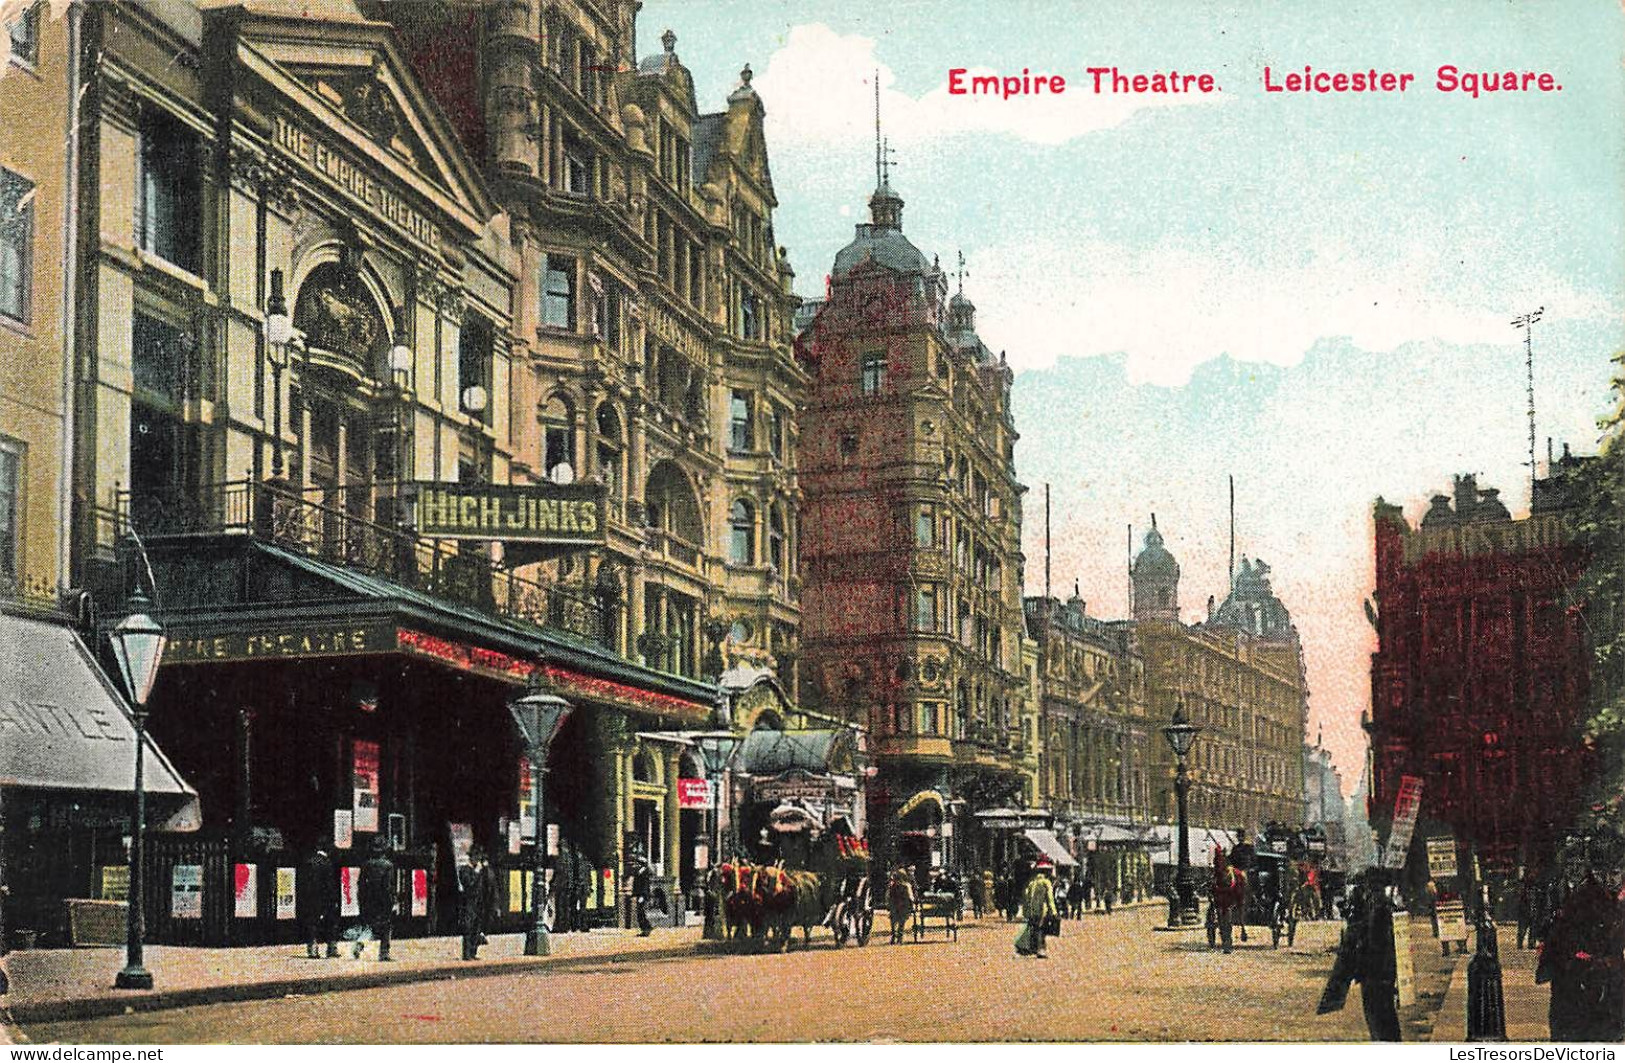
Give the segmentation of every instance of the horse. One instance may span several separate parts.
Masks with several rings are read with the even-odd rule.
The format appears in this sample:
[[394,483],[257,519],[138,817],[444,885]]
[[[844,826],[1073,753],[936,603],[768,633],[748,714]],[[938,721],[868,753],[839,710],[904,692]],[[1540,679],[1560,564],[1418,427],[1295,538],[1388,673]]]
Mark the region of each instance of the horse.
[[719,868],[719,877],[725,896],[723,909],[733,941],[742,948],[751,940],[760,940],[765,932],[762,900],[756,879],[758,869],[746,861],[723,863]]
[[811,929],[824,921],[828,906],[823,903],[824,877],[815,872],[803,870],[787,870],[780,865],[758,867],[757,875],[768,939],[780,951],[788,952],[797,925],[803,929],[804,946],[810,948]]
[[891,932],[890,939],[892,944],[902,944],[906,927],[914,909],[914,887],[911,875],[905,867],[899,867],[892,872],[887,885],[887,905]]
[[1213,866],[1213,880],[1208,918],[1208,931],[1210,947],[1214,945],[1214,931],[1216,926],[1224,954],[1232,952],[1232,925],[1239,917],[1242,941],[1246,942],[1245,918],[1248,887],[1248,879],[1246,873],[1232,866],[1227,859],[1222,848],[1216,848]]

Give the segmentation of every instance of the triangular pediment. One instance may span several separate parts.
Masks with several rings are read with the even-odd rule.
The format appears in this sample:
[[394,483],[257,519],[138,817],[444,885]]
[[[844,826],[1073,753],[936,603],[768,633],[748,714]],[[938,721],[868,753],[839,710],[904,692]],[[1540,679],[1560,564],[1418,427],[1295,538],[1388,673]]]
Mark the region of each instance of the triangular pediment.
[[320,127],[315,131],[393,173],[472,235],[480,231],[497,210],[478,169],[431,95],[423,87],[398,45],[393,27],[386,23],[354,20],[332,20],[249,15],[239,21],[237,60],[285,98],[289,119]]

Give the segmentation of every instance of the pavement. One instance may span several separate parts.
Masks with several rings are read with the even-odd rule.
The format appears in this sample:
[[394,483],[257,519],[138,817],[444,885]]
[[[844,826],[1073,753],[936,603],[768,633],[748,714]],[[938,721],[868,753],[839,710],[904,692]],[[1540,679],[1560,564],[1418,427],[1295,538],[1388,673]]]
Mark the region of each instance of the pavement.
[[[1501,965],[1507,1039],[1512,1042],[1542,1042],[1550,1040],[1547,1013],[1550,996],[1550,986],[1534,984],[1537,951],[1516,948],[1516,929],[1514,924],[1498,924],[1498,954]],[[1465,1042],[1466,1034],[1468,957],[1458,964],[1447,988],[1431,1038],[1435,1042]]]
[[[112,984],[125,959],[122,947],[15,951],[6,957],[11,980],[10,994],[0,999],[12,1025],[82,1020],[139,1011],[182,1008],[227,1001],[265,1000],[291,995],[337,992],[440,979],[489,976],[624,959],[650,959],[665,955],[686,955],[718,945],[701,941],[701,928],[697,925],[678,929],[657,929],[647,938],[622,928],[552,935],[550,957],[524,957],[522,934],[493,935],[477,961],[462,961],[460,937],[401,938],[393,942],[391,962],[376,961],[376,944],[369,943],[363,960],[350,959],[348,943],[340,942],[341,958],[309,960],[303,945],[220,948],[147,945],[144,960],[156,983],[152,991],[118,990]],[[0,1043],[7,1043],[8,1017],[0,1009]]]

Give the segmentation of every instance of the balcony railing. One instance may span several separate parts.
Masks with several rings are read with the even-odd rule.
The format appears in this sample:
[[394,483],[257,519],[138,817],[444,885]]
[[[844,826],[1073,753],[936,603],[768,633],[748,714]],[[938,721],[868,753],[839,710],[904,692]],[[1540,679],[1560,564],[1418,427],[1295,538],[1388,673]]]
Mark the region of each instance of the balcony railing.
[[[109,522],[118,535],[132,527],[147,540],[170,536],[231,533],[252,535],[284,548],[493,615],[561,629],[608,645],[614,604],[528,578],[494,563],[477,548],[423,538],[406,528],[370,519],[360,511],[364,499],[370,509],[377,494],[355,487],[352,506],[333,505],[298,489],[267,482],[235,481],[198,489],[120,492]],[[385,516],[397,500],[386,495],[375,507]]]

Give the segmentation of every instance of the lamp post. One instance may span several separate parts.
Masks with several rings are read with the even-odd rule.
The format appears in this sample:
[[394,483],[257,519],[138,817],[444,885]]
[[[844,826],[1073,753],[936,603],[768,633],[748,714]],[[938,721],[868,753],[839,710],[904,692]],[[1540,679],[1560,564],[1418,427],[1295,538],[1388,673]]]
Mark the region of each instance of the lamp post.
[[270,289],[266,304],[263,330],[267,348],[267,358],[273,373],[273,441],[272,478],[281,479],[284,472],[281,418],[281,376],[288,363],[288,345],[292,337],[292,323],[284,295],[284,275],[282,269],[273,269],[270,274]]
[[396,400],[393,465],[393,494],[396,512],[393,517],[398,525],[404,523],[405,513],[402,491],[406,473],[407,446],[405,436],[409,404],[408,391],[414,360],[413,350],[408,342],[406,329],[407,315],[405,308],[397,308],[395,315],[396,321],[393,344],[389,354],[389,366]]
[[[733,758],[742,744],[743,738],[731,731],[712,731],[693,736],[699,746],[709,782],[716,784],[716,798],[711,807],[711,852],[708,862],[713,868],[718,860],[721,844],[721,804],[726,786],[723,778]],[[705,911],[703,937],[710,940],[721,939],[722,933],[719,912],[711,905],[708,891]]]
[[122,679],[131,701],[136,739],[133,816],[130,855],[126,966],[116,975],[115,988],[151,990],[154,979],[143,963],[144,913],[143,871],[145,822],[144,768],[146,704],[155,680],[166,642],[162,627],[147,614],[149,603],[139,584],[127,604],[128,614],[109,635],[112,648]]
[[1190,784],[1187,769],[1186,758],[1202,727],[1189,723],[1182,699],[1177,706],[1171,723],[1161,729],[1176,757],[1176,771],[1175,788],[1177,803],[1177,866],[1174,885],[1177,901],[1170,909],[1169,926],[1194,925],[1198,920],[1190,862],[1188,828],[1188,795]]
[[554,739],[574,706],[548,688],[539,666],[532,674],[525,693],[507,704],[524,743],[530,771],[534,810],[534,840],[532,896],[533,921],[526,933],[523,952],[528,956],[550,955],[550,938],[545,919],[546,895],[545,878],[546,856],[545,809],[543,790],[548,752]]

